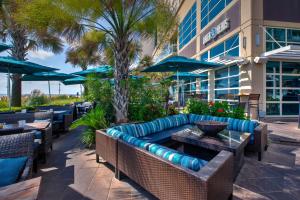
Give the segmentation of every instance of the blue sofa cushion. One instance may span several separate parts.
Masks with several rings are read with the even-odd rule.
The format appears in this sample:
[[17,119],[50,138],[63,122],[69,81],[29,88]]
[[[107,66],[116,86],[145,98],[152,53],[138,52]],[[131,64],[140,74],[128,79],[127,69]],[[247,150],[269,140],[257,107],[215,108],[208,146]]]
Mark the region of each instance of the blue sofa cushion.
[[106,133],[110,136],[114,138],[120,138],[124,133],[114,128],[108,128],[106,131]]
[[15,158],[10,158],[0,159],[0,187],[6,186],[11,184],[16,183],[17,180],[19,176],[24,168],[28,158],[26,157],[19,157]]
[[34,139],[42,139],[42,132],[40,131],[34,131]]
[[211,116],[206,116],[206,119],[204,120],[212,121],[227,122],[228,120],[228,118],[227,117],[223,117]]
[[188,124],[189,122],[187,115],[183,114],[178,114],[180,115],[174,115],[172,116],[174,119],[174,123],[177,125],[175,126],[180,126]]
[[153,133],[159,132],[160,130],[160,128],[157,122],[158,121],[151,121],[153,122],[142,123],[140,124],[136,124],[137,134],[135,137],[141,137],[149,135]]
[[206,120],[207,116],[205,115],[190,114],[189,115],[189,122],[190,124],[194,124],[195,122],[200,121]]
[[173,116],[167,116],[169,117],[160,118],[156,120],[154,120],[158,123],[159,127],[159,131],[161,131],[172,128],[176,126],[176,124],[175,120]]
[[242,132],[247,132],[251,134],[250,140],[250,144],[253,144],[254,140],[254,131],[257,126],[258,126],[258,122],[256,121],[248,120],[244,120],[229,118],[228,121],[228,129],[230,130]]
[[171,162],[174,164],[182,166],[182,167],[190,169],[194,171],[199,171],[206,163],[207,165],[207,161],[192,157],[179,152],[162,146],[155,144],[151,144],[149,147],[149,152],[153,154]]
[[139,136],[138,132],[136,128],[136,125],[134,124],[124,124],[126,125],[122,125],[114,127],[114,129],[118,130],[124,133],[128,134],[132,136],[137,137]]
[[143,149],[148,150],[148,148],[151,143],[146,142],[135,137],[131,136],[127,134],[123,134],[121,137],[121,139],[127,143],[131,144],[132,145]]

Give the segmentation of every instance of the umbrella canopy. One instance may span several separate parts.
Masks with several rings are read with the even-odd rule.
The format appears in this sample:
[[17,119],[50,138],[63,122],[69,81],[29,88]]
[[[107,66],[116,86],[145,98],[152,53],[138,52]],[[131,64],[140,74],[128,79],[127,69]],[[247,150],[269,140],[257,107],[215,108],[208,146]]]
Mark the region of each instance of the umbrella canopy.
[[11,46],[3,43],[0,43],[0,52],[2,52],[8,49],[13,48]]
[[104,65],[94,68],[73,73],[75,75],[83,76],[87,76],[93,74],[97,74],[106,75],[112,72],[113,70],[111,66],[107,65]]
[[177,79],[177,75],[178,75],[178,78],[181,79],[187,79],[194,78],[198,78],[207,77],[201,74],[198,74],[186,72],[179,72],[178,74],[175,74],[168,77],[165,79],[171,79],[175,80]]
[[11,57],[0,57],[0,73],[6,73],[25,74],[32,74],[38,72],[48,72],[57,70],[57,69],[40,65],[38,64],[26,61],[20,61],[15,59]]
[[24,75],[22,79],[24,81],[63,81],[67,79],[73,78],[76,76],[69,74],[54,72],[39,72],[41,73],[36,73],[29,75]]
[[143,72],[189,72],[201,69],[206,69],[223,66],[221,65],[209,62],[202,61],[181,56],[173,56],[168,58],[167,58],[158,63],[143,70]]
[[63,83],[65,85],[71,85],[84,84],[87,80],[87,78],[80,76],[73,78],[64,80]]

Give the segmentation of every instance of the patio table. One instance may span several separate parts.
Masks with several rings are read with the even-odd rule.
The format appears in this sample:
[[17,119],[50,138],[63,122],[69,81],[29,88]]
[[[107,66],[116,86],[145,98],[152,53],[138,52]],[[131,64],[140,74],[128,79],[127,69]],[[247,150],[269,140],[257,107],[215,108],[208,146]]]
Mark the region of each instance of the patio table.
[[25,200],[23,199],[30,200],[36,200],[38,197],[39,190],[41,182],[41,177],[36,177],[38,178],[31,179],[14,184],[3,187],[0,188],[0,200]]
[[[244,148],[248,143],[250,139],[250,134],[248,133],[239,132],[227,130],[223,130],[222,132],[218,133],[218,137],[211,137],[207,136],[199,129],[195,125],[185,129],[174,133],[171,140],[179,142],[183,144],[182,149],[184,152],[191,151],[191,152],[195,151],[195,147],[210,150],[208,151],[219,152],[223,150],[232,152],[234,155],[234,177],[237,176],[244,162]],[[193,146],[191,149],[191,145]]]
[[35,122],[33,123],[27,123],[23,126],[21,126],[18,124],[5,124],[2,129],[13,130],[13,129],[24,128],[22,129],[26,132],[35,131],[33,130],[38,130],[42,131],[46,129],[50,124],[50,122]]

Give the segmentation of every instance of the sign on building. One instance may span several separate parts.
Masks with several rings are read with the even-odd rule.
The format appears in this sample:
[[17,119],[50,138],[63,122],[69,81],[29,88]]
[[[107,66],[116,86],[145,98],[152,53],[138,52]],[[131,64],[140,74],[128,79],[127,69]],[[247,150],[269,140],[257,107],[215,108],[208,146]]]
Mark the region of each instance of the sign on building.
[[227,18],[218,25],[212,28],[203,38],[203,44],[205,45],[212,41],[213,40],[214,40],[221,34],[226,31],[230,28],[230,20]]

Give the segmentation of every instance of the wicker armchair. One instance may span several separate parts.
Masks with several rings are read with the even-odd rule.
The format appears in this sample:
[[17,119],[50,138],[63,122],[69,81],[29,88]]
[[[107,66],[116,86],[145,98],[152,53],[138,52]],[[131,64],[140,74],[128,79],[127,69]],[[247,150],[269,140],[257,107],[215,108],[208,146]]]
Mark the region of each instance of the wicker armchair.
[[22,181],[27,179],[31,177],[32,172],[33,160],[33,149],[34,137],[34,133],[31,132],[29,133],[14,134],[12,135],[0,136],[0,158],[12,158],[25,156],[29,158],[28,159],[24,169],[21,175],[20,176],[19,181]]
[[39,156],[40,154],[45,163],[46,161],[46,156],[47,152],[51,149],[52,151],[52,129],[53,113],[49,112],[36,112],[34,113],[25,113],[5,114],[1,114],[0,117],[0,123],[2,123],[17,124],[19,120],[26,120],[27,123],[31,123],[35,121],[36,120],[45,120],[49,119],[51,123],[50,124],[46,129],[42,130],[42,142],[40,147],[39,148]]

